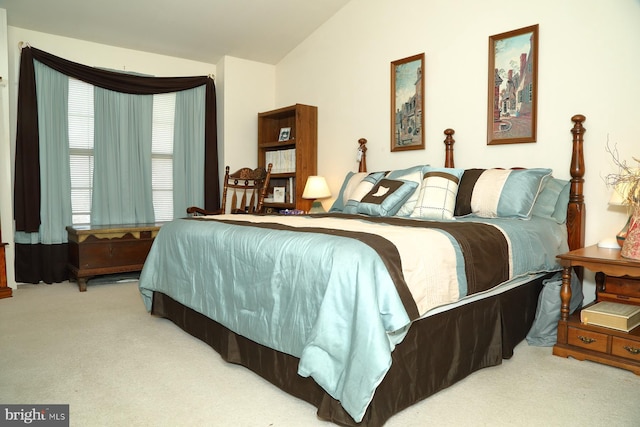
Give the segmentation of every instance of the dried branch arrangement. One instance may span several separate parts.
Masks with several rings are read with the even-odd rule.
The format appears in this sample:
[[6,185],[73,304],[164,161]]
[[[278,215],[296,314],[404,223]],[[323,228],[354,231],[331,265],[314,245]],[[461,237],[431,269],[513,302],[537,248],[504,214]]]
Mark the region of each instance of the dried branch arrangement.
[[640,160],[634,157],[632,157],[636,164],[635,166],[629,166],[625,160],[620,160],[618,151],[616,147],[611,148],[608,139],[607,141],[606,150],[611,156],[615,165],[618,167],[618,173],[613,173],[606,175],[605,180],[606,184],[618,191],[625,201],[626,204],[633,208],[640,208]]

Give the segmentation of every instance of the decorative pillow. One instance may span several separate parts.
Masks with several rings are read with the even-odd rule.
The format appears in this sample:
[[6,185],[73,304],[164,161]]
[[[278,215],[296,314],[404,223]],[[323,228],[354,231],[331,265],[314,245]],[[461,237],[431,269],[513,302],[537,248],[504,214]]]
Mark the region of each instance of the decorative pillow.
[[360,181],[348,197],[343,210],[344,213],[353,214],[358,213],[358,206],[363,197],[375,186],[377,182],[385,176],[385,172],[375,172],[367,175]]
[[454,216],[465,216],[472,213],[471,204],[471,198],[475,184],[479,177],[486,169],[466,169],[462,176],[459,184],[455,210],[454,212]]
[[465,170],[458,191],[455,213],[455,217],[471,214],[484,218],[503,217],[529,218],[535,201],[541,189],[543,179],[551,174],[551,169],[541,168],[531,169],[475,169]]
[[[556,218],[554,215],[558,201],[562,192],[570,181],[562,180],[549,176],[544,181],[542,189],[535,202],[532,211],[532,215],[535,216],[552,219],[560,223],[564,222],[566,215],[566,208],[568,200],[565,201],[564,206],[564,215],[560,218]],[[561,215],[560,211],[558,214]]]
[[350,196],[359,183],[367,176],[367,172],[360,172],[356,173],[351,171],[347,173],[347,174],[343,182],[337,198],[336,199],[328,212],[342,212]]
[[373,216],[391,216],[398,212],[398,211],[406,201],[414,192],[418,185],[416,182],[411,181],[395,180],[383,178],[363,197],[357,207],[357,212]]
[[463,169],[447,168],[428,168],[420,187],[418,200],[410,216],[415,218],[434,219],[438,220],[443,219],[451,219],[453,218],[460,179],[464,171]]
[[414,191],[400,208],[395,215],[396,216],[406,217],[410,216],[414,209],[418,200],[420,191],[420,185],[422,181],[423,172],[419,171],[416,171],[397,177],[398,180],[417,183]]
[[[352,194],[358,185],[368,174],[365,172],[348,172],[343,182],[340,190],[338,196],[329,210],[329,212],[343,212],[346,205]],[[423,170],[427,165],[418,165],[409,168],[384,172],[373,172],[391,179],[399,179],[415,181],[419,185],[422,179]],[[405,202],[406,207],[400,208],[405,210],[407,217],[412,211],[418,196],[419,189],[416,189],[414,193],[407,202]]]
[[570,194],[571,182],[567,180],[564,187],[561,191],[555,206],[554,212],[552,216],[560,225],[566,222],[567,213]]
[[386,178],[391,179],[395,179],[416,182],[417,186],[413,193],[402,206],[399,211],[394,215],[399,216],[410,216],[417,202],[420,190],[420,185],[422,181],[424,172],[429,165],[417,165],[409,168],[398,170],[392,170],[387,174]]

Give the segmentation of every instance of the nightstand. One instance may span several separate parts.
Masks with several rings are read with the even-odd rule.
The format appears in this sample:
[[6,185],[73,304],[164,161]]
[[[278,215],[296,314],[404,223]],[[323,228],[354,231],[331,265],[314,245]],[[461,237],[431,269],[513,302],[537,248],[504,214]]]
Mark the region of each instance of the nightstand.
[[569,317],[571,267],[584,267],[596,273],[596,302],[607,300],[640,305],[640,262],[620,257],[620,250],[600,248],[595,245],[575,250],[558,256],[559,261],[563,268],[563,282],[561,290],[561,318],[558,325],[557,343],[553,348],[553,354],[562,357],[573,357],[579,360],[589,360],[629,370],[640,376],[640,326],[626,332],[581,323],[579,311]]

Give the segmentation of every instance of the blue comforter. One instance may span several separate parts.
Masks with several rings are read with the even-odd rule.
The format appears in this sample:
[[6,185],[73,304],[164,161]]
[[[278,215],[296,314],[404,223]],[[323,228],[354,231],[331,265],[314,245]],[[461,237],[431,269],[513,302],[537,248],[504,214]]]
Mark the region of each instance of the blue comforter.
[[[161,292],[247,338],[300,359],[298,374],[310,376],[344,407],[357,422],[361,420],[377,387],[390,367],[392,350],[404,337],[412,320],[416,318],[398,292],[398,278],[388,272],[389,261],[363,240],[331,232],[318,232],[324,220],[310,217],[220,216],[210,220],[175,220],[162,227],[149,254],[140,278],[140,289],[147,309],[150,311],[153,291]],[[554,255],[566,250],[564,229],[551,221],[483,220],[484,224],[497,222],[509,245],[509,279],[536,272],[558,270]],[[432,231],[450,242],[456,265],[452,289],[456,299],[465,297],[467,287],[463,251],[446,231]],[[397,246],[404,244],[396,235],[400,226],[387,224],[377,225],[369,224],[366,217],[352,219],[329,219],[329,227],[336,228],[336,221],[342,221],[358,229],[394,230],[388,237]],[[419,254],[427,242],[413,240],[414,248],[397,250],[403,258],[410,252]],[[439,303],[433,302],[416,303],[419,316],[425,314],[428,308]],[[402,258],[403,270],[427,260]],[[295,225],[280,227],[257,226],[252,221],[263,223],[282,222]],[[416,227],[408,227],[401,234],[417,235]],[[404,273],[406,277],[420,277],[413,271]],[[246,218],[249,222],[240,224],[236,220]],[[304,233],[294,228],[305,228]]]

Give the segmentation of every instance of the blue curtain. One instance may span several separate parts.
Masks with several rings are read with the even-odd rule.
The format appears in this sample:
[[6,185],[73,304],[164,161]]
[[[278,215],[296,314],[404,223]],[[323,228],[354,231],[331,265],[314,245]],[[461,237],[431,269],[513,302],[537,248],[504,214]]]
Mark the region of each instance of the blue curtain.
[[205,149],[205,85],[193,89],[176,92],[176,100],[174,126],[173,179],[173,197],[174,217],[179,218],[185,216],[186,208],[190,206],[204,206],[204,163],[200,160]]
[[94,175],[91,214],[91,225],[154,223],[155,219],[153,207],[151,167],[152,139],[152,121],[153,95],[136,95],[126,94],[94,87]]
[[44,65],[38,61],[34,61],[34,65],[36,85],[36,96],[39,112],[38,117],[41,200],[40,211],[41,220],[38,232],[16,232],[15,239],[16,243],[39,244],[59,244],[67,242],[66,226],[72,224],[71,188],[69,158],[68,115],[68,77]]
[[[177,92],[205,86],[205,152],[196,159],[196,170],[204,164],[204,205],[206,209],[217,209],[220,199],[217,151],[216,102],[215,84],[209,76],[159,78],[129,75],[103,70],[72,62],[29,46],[22,49],[20,64],[17,113],[14,196],[14,215],[16,231],[15,257],[16,281],[25,283],[60,282],[70,277],[67,267],[68,253],[65,225],[71,224],[70,184],[68,159],[67,90],[63,76],[54,77],[41,68],[42,63],[65,76],[73,77],[104,89],[138,95]],[[136,144],[139,151],[127,154],[129,162],[142,158],[142,150],[146,150],[146,137],[138,134]],[[144,112],[137,109],[124,119],[141,123]],[[147,176],[144,165],[136,171],[141,176]],[[141,211],[149,210],[149,202],[143,200]],[[139,214],[136,206],[136,219]]]

